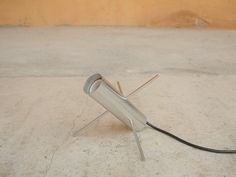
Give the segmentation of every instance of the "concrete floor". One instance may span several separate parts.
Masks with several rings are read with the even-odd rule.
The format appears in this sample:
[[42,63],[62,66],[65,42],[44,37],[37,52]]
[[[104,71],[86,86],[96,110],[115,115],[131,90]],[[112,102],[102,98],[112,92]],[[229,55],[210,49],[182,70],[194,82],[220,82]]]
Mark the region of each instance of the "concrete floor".
[[79,134],[79,130],[91,120],[105,110],[82,92],[82,87],[86,78],[95,72],[103,73],[114,85],[119,80],[126,95],[146,81],[156,73],[160,73],[160,78],[131,97],[130,100],[147,115],[149,121],[189,141],[205,146],[221,149],[236,149],[236,31],[231,30],[175,29],[116,28],[112,27],[64,27],[34,28],[2,27],[0,33],[0,177],[44,177],[101,176],[148,177],[152,176],[203,177],[232,177],[236,176],[236,155],[222,155],[209,153],[196,150],[181,144],[159,133],[147,128],[139,134],[146,158],[146,162],[141,162],[132,132],[109,113],[90,127]]

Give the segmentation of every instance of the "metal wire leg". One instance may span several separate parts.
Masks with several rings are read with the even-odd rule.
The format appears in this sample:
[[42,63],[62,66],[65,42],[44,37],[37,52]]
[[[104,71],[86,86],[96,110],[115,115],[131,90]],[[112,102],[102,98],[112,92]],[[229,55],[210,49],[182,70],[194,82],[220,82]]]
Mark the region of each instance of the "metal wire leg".
[[134,126],[133,123],[133,121],[131,120],[129,120],[131,124],[133,133],[135,138],[135,140],[137,144],[140,154],[140,157],[141,161],[145,161],[145,158],[142,147],[141,146],[140,141]]

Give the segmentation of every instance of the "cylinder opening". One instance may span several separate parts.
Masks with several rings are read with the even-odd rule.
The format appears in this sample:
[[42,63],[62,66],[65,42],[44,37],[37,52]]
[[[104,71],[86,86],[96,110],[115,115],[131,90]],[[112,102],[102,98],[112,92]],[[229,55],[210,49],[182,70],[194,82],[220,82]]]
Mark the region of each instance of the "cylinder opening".
[[[84,88],[84,92],[87,94],[90,94],[90,89],[94,83],[98,80],[102,80],[102,76],[99,74],[95,74],[91,76],[86,80],[83,90]],[[95,87],[98,88],[98,87],[99,86]]]

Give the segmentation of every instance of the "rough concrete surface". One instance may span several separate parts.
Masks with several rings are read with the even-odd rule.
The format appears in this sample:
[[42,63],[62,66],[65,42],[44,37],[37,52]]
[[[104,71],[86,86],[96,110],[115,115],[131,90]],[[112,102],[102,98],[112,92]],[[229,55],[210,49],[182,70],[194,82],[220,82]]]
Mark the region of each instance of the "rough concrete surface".
[[138,133],[147,160],[141,163],[133,134],[127,127],[109,113],[81,133],[80,129],[104,110],[101,106],[84,94],[82,89],[85,79],[94,72],[100,72],[114,84],[119,81],[126,95],[146,81],[156,73],[160,73],[160,78],[134,95],[130,99],[148,118],[150,122],[187,140],[200,145],[221,149],[236,149],[236,49],[236,31],[224,30],[159,29],[131,28],[75,27],[19,28],[0,28],[0,173],[0,177],[44,177],[101,176],[148,177],[152,176],[201,177],[236,177],[236,155],[220,155],[196,150],[181,144],[157,132],[147,128]]

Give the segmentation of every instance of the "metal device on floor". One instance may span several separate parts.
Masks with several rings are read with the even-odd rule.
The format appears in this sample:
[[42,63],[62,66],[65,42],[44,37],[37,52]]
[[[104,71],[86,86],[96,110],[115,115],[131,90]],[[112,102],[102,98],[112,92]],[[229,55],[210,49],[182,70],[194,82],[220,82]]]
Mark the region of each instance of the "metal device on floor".
[[[145,157],[138,137],[137,132],[141,130],[148,125],[150,127],[157,131],[158,131],[184,144],[200,150],[206,151],[214,153],[231,154],[235,154],[236,150],[222,150],[214,149],[197,145],[186,141],[170,133],[155,126],[148,122],[144,114],[139,110],[129,101],[127,97],[131,95],[144,86],[152,81],[159,76],[158,74],[132,92],[126,97],[124,96],[119,83],[118,84],[119,91],[115,88],[103,77],[99,74],[94,74],[88,78],[84,86],[84,91],[95,100],[116,117],[121,121],[131,128],[133,132],[140,154],[141,160],[144,161]],[[97,120],[107,113],[107,111],[101,114],[96,118],[84,127],[81,130],[87,127],[93,122]]]
[[142,130],[146,126],[147,120],[144,114],[135,107],[128,99],[128,98],[123,95],[120,85],[119,86],[120,91],[115,88],[106,80],[99,74],[95,74],[88,78],[84,86],[84,91],[90,96],[94,99],[110,112],[121,121],[127,125],[132,129],[140,154],[141,160],[145,160],[145,157],[138,137],[137,132],[138,131]]

